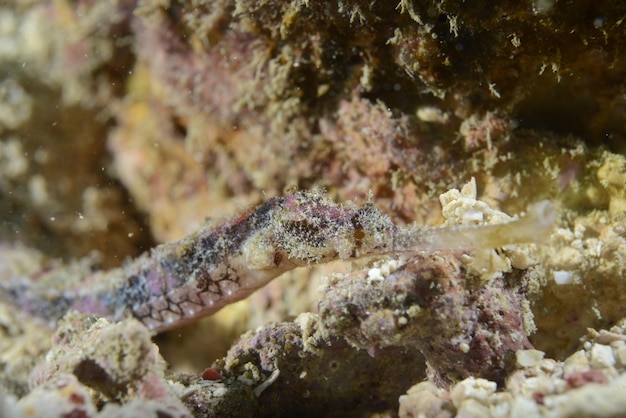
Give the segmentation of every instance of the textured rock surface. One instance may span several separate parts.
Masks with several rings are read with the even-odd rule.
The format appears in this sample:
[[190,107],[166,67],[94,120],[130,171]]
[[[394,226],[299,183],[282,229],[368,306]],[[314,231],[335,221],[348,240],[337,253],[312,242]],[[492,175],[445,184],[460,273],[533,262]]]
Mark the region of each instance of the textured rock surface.
[[[324,187],[335,199],[363,201],[368,194],[397,223],[429,225],[500,222],[538,200],[551,199],[559,211],[558,227],[545,245],[472,252],[424,254],[410,261],[382,259],[303,269],[290,274],[213,318],[154,338],[170,366],[166,367],[147,331],[132,321],[113,324],[71,315],[52,331],[2,303],[0,314],[0,415],[97,416],[163,416],[362,415],[399,410],[401,416],[523,416],[614,416],[623,410],[624,338],[626,255],[626,165],[624,1],[505,1],[488,7],[454,0],[415,2],[203,0],[192,1],[44,2],[0,1],[0,278],[15,277],[69,262],[74,266],[59,280],[75,281],[91,271],[118,266],[157,243],[178,239],[206,222],[227,217],[291,188]],[[449,189],[464,186],[472,176],[478,185],[438,197]]]

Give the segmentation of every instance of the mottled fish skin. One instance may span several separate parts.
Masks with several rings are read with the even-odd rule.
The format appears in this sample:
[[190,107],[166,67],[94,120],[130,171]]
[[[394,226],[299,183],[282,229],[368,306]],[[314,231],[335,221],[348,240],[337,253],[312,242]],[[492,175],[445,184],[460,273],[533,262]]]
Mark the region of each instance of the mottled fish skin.
[[28,277],[0,278],[0,293],[4,299],[19,305],[24,311],[54,323],[70,309],[118,320],[128,316],[136,317],[149,328],[158,331],[177,326],[214,313],[226,305],[242,299],[285,272],[300,266],[359,256],[372,252],[377,244],[366,239],[363,224],[367,224],[374,213],[378,215],[377,234],[388,230],[383,241],[388,243],[395,228],[389,219],[368,204],[361,208],[338,205],[318,192],[297,192],[282,198],[271,198],[256,208],[214,227],[203,228],[180,241],[161,245],[144,254],[121,268],[95,273],[73,287],[63,288],[58,285],[64,269],[58,268]]
[[[156,247],[149,255],[145,255],[125,268],[124,282],[115,288],[116,299],[114,320],[130,314],[139,319],[149,328],[159,330],[179,325],[213,313],[225,306],[246,297],[278,276],[297,267],[357,255],[354,238],[355,225],[363,212],[359,209],[339,206],[318,193],[296,193],[284,198],[272,198],[255,209],[214,228],[208,228],[178,242]],[[395,229],[388,218],[384,217],[391,232]]]
[[485,247],[490,248],[517,242],[534,242],[545,235],[554,222],[554,209],[548,202],[525,218],[505,224],[463,227],[433,228],[398,228],[369,201],[361,206],[336,204],[321,192],[295,192],[285,197],[271,198],[256,208],[213,227],[205,227],[180,241],[159,245],[121,268],[79,276],[71,267],[53,266],[29,275],[18,275],[0,272],[0,297],[19,306],[24,311],[54,324],[70,309],[118,320],[130,316],[137,318],[149,328],[158,331],[174,327],[214,313],[223,307],[246,297],[278,276],[297,267],[343,259],[357,258],[379,254]]

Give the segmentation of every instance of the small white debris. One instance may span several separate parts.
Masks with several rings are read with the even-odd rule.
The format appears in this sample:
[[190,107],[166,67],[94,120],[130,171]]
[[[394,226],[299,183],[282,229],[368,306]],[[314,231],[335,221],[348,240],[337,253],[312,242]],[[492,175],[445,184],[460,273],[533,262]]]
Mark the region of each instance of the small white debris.
[[395,259],[391,259],[384,262],[374,264],[376,265],[368,270],[368,284],[378,283],[383,281],[387,277],[398,269],[403,263],[399,260]]
[[540,365],[544,357],[545,353],[538,350],[531,349],[527,350],[518,350],[516,353],[516,362],[518,367],[526,368]]
[[516,418],[537,417],[541,416],[539,409],[536,402],[532,399],[519,396],[514,399],[509,417]]
[[470,377],[458,383],[450,392],[450,397],[454,405],[458,407],[464,402],[469,399],[473,399],[481,402],[482,403],[488,404],[489,396],[495,392],[497,388],[497,383],[484,379]]
[[555,283],[559,285],[563,285],[572,284],[574,280],[573,279],[573,274],[567,271],[560,270],[558,271],[554,271],[553,274],[554,279]]
[[253,389],[253,391],[256,397],[259,397],[263,391],[276,381],[280,374],[280,370],[276,368],[271,374],[269,378],[263,382]]
[[375,282],[380,282],[384,280],[384,278],[382,274],[381,273],[381,269],[379,268],[373,268],[368,271],[368,284],[371,284]]
[[38,174],[34,174],[28,182],[29,193],[32,199],[34,204],[38,206],[44,206],[49,200],[49,195],[47,191],[47,184],[45,178]]
[[425,122],[432,123],[438,123],[443,124],[447,123],[449,119],[449,115],[438,108],[433,106],[423,106],[417,109],[416,115],[419,119]]
[[475,223],[482,224],[484,220],[484,216],[483,212],[475,208],[468,208],[462,215],[464,225],[465,224],[473,224]]
[[591,356],[590,363],[593,368],[602,368],[613,367],[615,363],[615,359],[613,355],[613,351],[611,347],[606,345],[599,344],[595,344],[591,350]]

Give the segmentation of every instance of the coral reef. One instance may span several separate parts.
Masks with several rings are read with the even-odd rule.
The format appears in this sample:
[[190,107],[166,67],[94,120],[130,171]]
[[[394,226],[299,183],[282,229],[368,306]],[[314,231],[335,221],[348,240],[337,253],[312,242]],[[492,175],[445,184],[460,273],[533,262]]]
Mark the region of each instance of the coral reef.
[[[193,413],[210,411],[210,415],[269,416],[299,414],[310,416],[329,414],[333,416],[358,416],[368,411],[384,411],[392,407],[405,384],[424,377],[423,359],[418,350],[407,348],[389,347],[381,350],[377,356],[372,357],[365,351],[354,350],[344,341],[336,337],[327,338],[316,315],[307,313],[300,316],[292,322],[269,326],[242,336],[225,357],[216,364],[220,372],[221,380],[230,393],[233,389],[244,396],[218,398],[211,395],[212,391],[195,384],[195,391],[184,401]],[[354,396],[355,391],[364,391],[368,393],[367,399]],[[304,412],[301,407],[303,402],[310,406]],[[236,410],[245,406],[245,411]]]
[[320,315],[330,335],[342,335],[356,348],[378,352],[379,347],[396,346],[417,348],[423,353],[429,368],[429,380],[442,387],[468,376],[484,377],[501,382],[510,370],[511,362],[517,350],[531,347],[524,326],[521,290],[525,284],[519,275],[503,275],[486,287],[467,285],[469,278],[463,272],[457,256],[447,253],[438,253],[434,255],[415,257],[384,278],[378,273],[383,267],[336,279],[320,304]]
[[[71,313],[57,322],[69,305],[49,303],[47,327],[34,317],[35,305],[18,308],[0,301],[0,416],[365,416],[384,413],[405,416],[616,416],[622,412],[625,369],[626,188],[625,2],[614,0],[568,2],[548,0],[488,4],[458,1],[260,0],[125,0],[116,2],[0,0],[0,289],[35,280],[67,303],[74,288],[93,290],[109,269],[129,267],[140,254],[199,231],[221,231],[226,218],[268,201],[298,196],[297,190],[326,189],[329,201],[354,201],[345,211],[373,204],[399,230],[427,232],[416,227],[445,225],[445,232],[472,225],[496,226],[516,219],[518,226],[541,211],[524,213],[531,203],[549,199],[557,210],[556,227],[542,245],[505,245],[476,249],[471,245],[449,251],[383,255],[292,270],[240,303],[227,307],[209,319],[155,336],[136,320],[113,321]],[[291,228],[293,245],[303,244],[303,231],[326,218],[306,210],[294,223],[308,223],[305,229]],[[323,229],[324,243],[337,242],[337,227]],[[351,239],[358,244],[363,238],[355,227]],[[23,286],[27,301],[39,296]]]
[[485,379],[471,377],[459,382],[448,391],[437,387],[429,382],[418,383],[400,398],[399,417],[439,417],[466,416],[470,417],[489,416],[499,417],[530,416],[561,417],[584,416],[621,416],[626,405],[621,394],[625,380],[624,373],[626,365],[623,358],[626,351],[624,328],[624,320],[609,330],[590,331],[584,342],[583,347],[562,361],[545,358],[543,352],[536,350],[521,350],[516,353],[516,364],[502,389],[498,390],[496,383]]
[[0,399],[0,413],[4,416],[24,417],[29,416],[59,416],[103,417],[126,416],[184,417],[191,416],[164,378],[165,363],[158,353],[158,347],[152,343],[150,334],[144,326],[133,320],[111,324],[102,319],[70,314],[60,324],[52,340],[52,346],[46,357],[46,362],[40,365],[32,372],[30,380],[31,393],[17,401],[11,397]]

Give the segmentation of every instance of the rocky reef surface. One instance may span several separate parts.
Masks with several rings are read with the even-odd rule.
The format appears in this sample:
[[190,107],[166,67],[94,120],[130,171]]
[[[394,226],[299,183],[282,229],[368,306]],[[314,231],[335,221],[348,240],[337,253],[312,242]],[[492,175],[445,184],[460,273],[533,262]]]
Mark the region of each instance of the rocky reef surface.
[[478,250],[448,250],[311,266],[288,272],[247,299],[203,320],[156,335],[131,318],[117,323],[73,311],[51,328],[4,300],[0,302],[0,416],[86,417],[289,416],[483,416],[613,417],[625,410],[623,392],[626,376],[626,6],[618,0],[569,2],[544,0],[479,5],[460,1],[282,1],[232,0],[75,2],[0,1],[0,277],[3,282],[69,265],[59,280],[76,281],[94,272],[120,266],[160,243],[170,242],[290,190],[324,189],[335,201],[372,202],[398,225],[448,226],[505,223],[536,201],[550,199],[559,213],[552,235],[543,242]]

